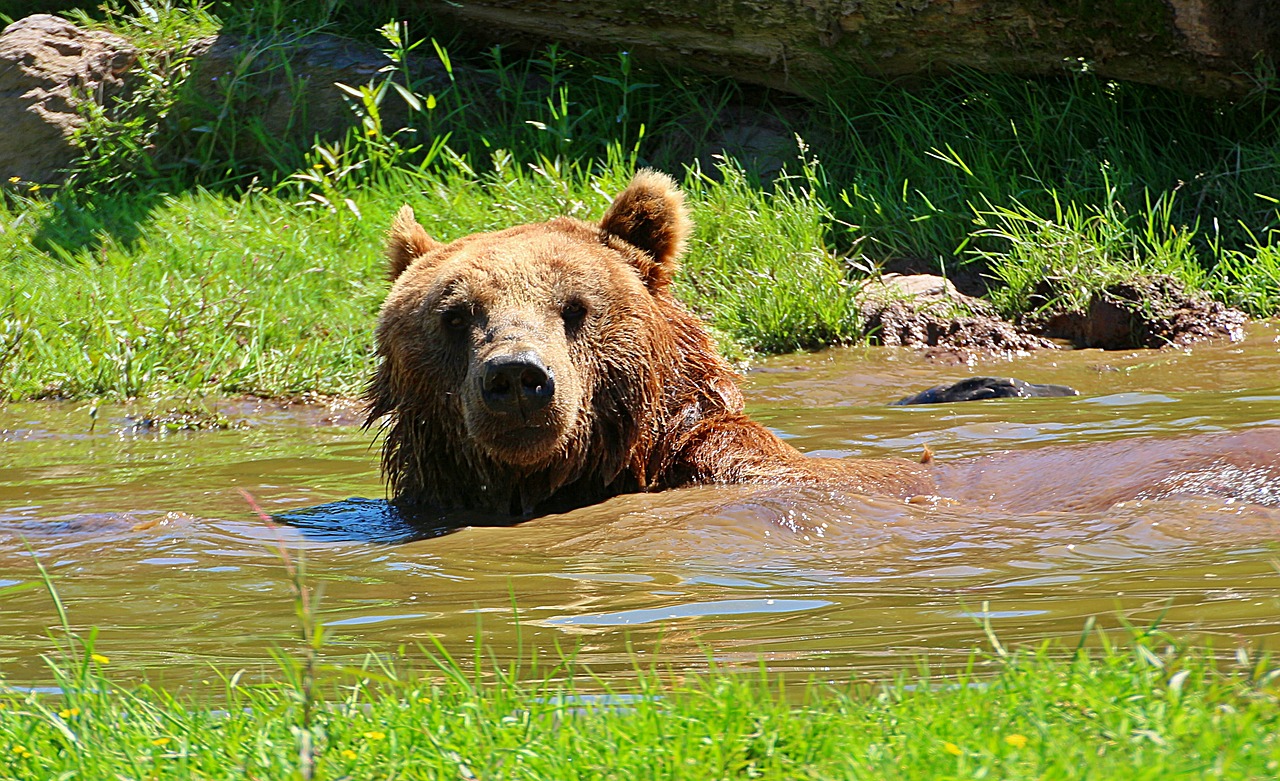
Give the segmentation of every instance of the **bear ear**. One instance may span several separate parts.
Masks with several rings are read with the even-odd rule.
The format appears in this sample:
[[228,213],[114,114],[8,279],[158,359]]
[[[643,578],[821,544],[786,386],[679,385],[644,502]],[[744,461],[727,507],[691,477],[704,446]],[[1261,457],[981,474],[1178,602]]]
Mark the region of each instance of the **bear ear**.
[[600,226],[605,233],[619,238],[649,254],[637,267],[648,288],[655,290],[668,284],[678,268],[678,262],[685,250],[686,240],[692,225],[685,203],[684,195],[669,175],[646,168],[635,175],[625,190],[616,197],[604,216]]
[[416,222],[413,210],[407,205],[403,205],[395,217],[388,233],[386,249],[389,263],[388,268],[389,281],[394,282],[415,259],[442,245],[430,237],[422,226]]

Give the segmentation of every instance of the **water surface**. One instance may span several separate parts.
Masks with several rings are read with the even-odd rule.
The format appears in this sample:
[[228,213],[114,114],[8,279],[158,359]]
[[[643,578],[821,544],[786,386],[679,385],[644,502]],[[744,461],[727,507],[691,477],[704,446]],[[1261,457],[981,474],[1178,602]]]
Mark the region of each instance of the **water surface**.
[[[935,452],[947,500],[925,498],[913,503],[810,489],[708,487],[618,498],[596,506],[506,527],[472,527],[441,535],[429,525],[411,526],[387,509],[372,442],[355,411],[230,400],[216,406],[243,427],[226,431],[156,433],[136,430],[126,418],[155,404],[103,407],[93,430],[81,405],[23,404],[0,407],[0,587],[37,580],[33,555],[50,571],[76,630],[99,627],[98,648],[118,671],[168,682],[198,682],[217,670],[272,674],[271,648],[296,649],[296,621],[280,550],[305,560],[334,658],[414,649],[436,637],[449,651],[468,658],[477,633],[500,660],[561,647],[603,674],[630,669],[635,654],[689,666],[755,664],[828,676],[880,675],[915,666],[921,653],[947,660],[984,645],[983,620],[1008,644],[1077,635],[1090,615],[1109,626],[1160,621],[1164,629],[1230,649],[1242,642],[1274,646],[1280,626],[1280,536],[1280,331],[1260,324],[1244,343],[1203,345],[1187,351],[1061,352],[962,366],[940,364],[908,350],[850,349],[766,360],[746,377],[751,411],[803,451],[829,456],[918,456],[926,444]],[[47,594],[35,589],[0,599],[0,673],[11,683],[46,681],[40,655],[50,650],[58,619]],[[983,373],[1075,386],[1084,396],[903,408],[886,404],[930,385]],[[241,492],[293,525],[267,525],[256,516]]]

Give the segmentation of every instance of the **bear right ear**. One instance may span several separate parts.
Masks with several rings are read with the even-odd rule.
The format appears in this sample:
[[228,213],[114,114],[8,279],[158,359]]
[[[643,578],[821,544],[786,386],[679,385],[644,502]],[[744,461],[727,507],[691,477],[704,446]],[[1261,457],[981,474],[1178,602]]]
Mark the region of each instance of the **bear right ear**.
[[601,221],[602,230],[644,251],[650,257],[641,259],[637,269],[646,285],[654,291],[668,284],[674,276],[684,251],[691,224],[683,194],[672,177],[647,168],[636,173],[626,189],[615,198]]
[[414,260],[442,245],[430,237],[425,230],[415,219],[414,212],[410,206],[404,204],[395,217],[388,233],[386,250],[389,263],[388,270],[389,281],[394,282]]

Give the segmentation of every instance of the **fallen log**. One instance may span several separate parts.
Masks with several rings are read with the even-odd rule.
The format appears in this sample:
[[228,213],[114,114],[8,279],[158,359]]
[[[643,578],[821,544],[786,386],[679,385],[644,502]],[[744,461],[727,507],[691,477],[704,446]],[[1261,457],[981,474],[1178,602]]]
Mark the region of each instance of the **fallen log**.
[[418,0],[405,6],[455,23],[485,40],[562,41],[582,50],[629,50],[637,56],[804,94],[815,94],[851,70],[878,77],[895,77],[942,72],[960,67],[1027,76],[1088,70],[1104,78],[1146,83],[1208,96],[1236,96],[1248,90],[1255,75],[1280,57],[1280,2],[1270,0],[926,0],[515,0]]

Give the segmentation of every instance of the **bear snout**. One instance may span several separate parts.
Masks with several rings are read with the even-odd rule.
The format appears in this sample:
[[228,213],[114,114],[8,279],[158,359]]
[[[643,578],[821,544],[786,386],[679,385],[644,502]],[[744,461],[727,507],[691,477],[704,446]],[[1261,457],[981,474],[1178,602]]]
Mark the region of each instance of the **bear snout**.
[[491,411],[525,420],[543,409],[552,401],[555,391],[554,373],[537,354],[531,351],[492,356],[484,362],[480,378],[481,399]]

